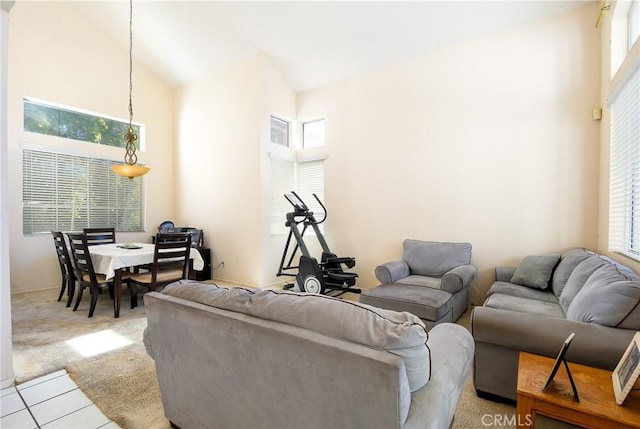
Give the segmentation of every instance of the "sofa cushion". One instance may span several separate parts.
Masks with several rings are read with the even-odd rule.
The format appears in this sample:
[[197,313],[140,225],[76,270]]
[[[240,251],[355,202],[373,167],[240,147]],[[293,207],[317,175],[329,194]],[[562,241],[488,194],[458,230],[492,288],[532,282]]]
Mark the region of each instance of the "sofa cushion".
[[608,262],[597,255],[593,254],[581,262],[574,268],[565,285],[559,298],[559,302],[564,312],[567,313],[570,305],[574,298],[580,291],[586,282],[593,273],[600,268],[608,264]]
[[587,323],[595,323],[601,325],[636,330],[640,330],[640,283],[635,275],[629,276],[613,264],[607,264],[596,271],[590,276],[582,288],[572,301],[567,312],[567,319]]
[[558,300],[554,294],[547,290],[539,290],[507,282],[495,281],[489,291],[489,295],[496,294],[502,294],[539,301],[558,304]]
[[472,247],[470,243],[454,243],[434,242],[406,239],[403,243],[403,254],[402,258],[407,262],[412,274],[436,277],[440,277],[450,270],[458,266],[463,265],[470,264]]
[[531,255],[525,257],[517,268],[512,277],[510,282],[522,285],[543,290],[547,288],[554,269],[559,259],[559,255],[553,255],[537,256]]
[[166,287],[161,293],[228,310],[234,311],[307,329],[335,338],[339,338],[375,348],[385,350],[400,357],[404,360],[410,391],[415,391],[426,385],[430,378],[430,351],[427,345],[428,335],[423,322],[415,315],[405,312],[386,310],[323,295],[309,294],[278,290],[256,290],[240,288],[226,288],[215,285],[181,280]]
[[557,266],[554,271],[551,282],[552,290],[556,297],[560,297],[561,294],[567,282],[569,277],[577,265],[593,254],[594,253],[590,252],[583,248],[577,248],[566,252],[562,256]]
[[401,279],[400,279],[395,282],[397,284],[407,285],[428,287],[434,289],[441,289],[442,278],[431,277],[427,276],[419,275],[410,275]]
[[559,305],[554,303],[541,301],[515,296],[506,295],[506,294],[497,293],[489,296],[483,306],[493,308],[513,311],[549,317],[565,319],[565,315]]

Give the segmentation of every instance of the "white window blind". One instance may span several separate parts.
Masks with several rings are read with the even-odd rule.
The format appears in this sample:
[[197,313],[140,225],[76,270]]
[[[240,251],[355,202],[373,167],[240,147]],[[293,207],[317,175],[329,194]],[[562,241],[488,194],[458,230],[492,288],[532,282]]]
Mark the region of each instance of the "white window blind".
[[640,260],[640,70],[636,65],[629,75],[618,87],[612,95],[610,102],[611,124],[610,183],[609,242],[609,249]]
[[140,177],[132,180],[115,175],[110,169],[111,165],[119,163],[113,161],[45,151],[23,149],[23,235],[31,235],[53,231],[79,231],[86,227],[115,227],[117,231],[144,232],[144,179]]
[[298,193],[310,209],[316,213],[321,214],[322,210],[313,196],[314,192],[322,202],[324,199],[324,160],[314,160],[316,161],[299,162],[297,175],[298,185]]
[[[298,193],[318,221],[324,217],[324,212],[313,196],[314,193],[324,204],[324,160],[314,160],[316,161],[299,162],[297,171]],[[319,224],[321,231],[324,231],[324,224]]]

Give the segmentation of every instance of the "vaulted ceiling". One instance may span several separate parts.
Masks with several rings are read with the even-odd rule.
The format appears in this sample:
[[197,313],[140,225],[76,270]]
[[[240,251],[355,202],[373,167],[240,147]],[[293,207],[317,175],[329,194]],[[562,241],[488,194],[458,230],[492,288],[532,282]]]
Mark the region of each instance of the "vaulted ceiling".
[[[296,1],[284,2],[258,1],[137,1],[133,5],[133,55],[172,86],[179,86],[197,79],[229,63],[259,51],[264,52],[295,91],[303,91],[323,86],[375,68],[473,37],[478,37],[587,3],[583,0],[485,1],[353,1],[321,2]],[[124,47],[128,47],[129,3],[120,1],[84,1],[74,3],[87,17]]]

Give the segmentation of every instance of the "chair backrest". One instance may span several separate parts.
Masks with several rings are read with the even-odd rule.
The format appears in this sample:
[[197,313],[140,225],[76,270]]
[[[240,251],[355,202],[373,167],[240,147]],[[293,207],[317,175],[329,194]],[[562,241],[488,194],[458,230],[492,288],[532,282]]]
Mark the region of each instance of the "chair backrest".
[[191,227],[168,227],[165,232],[168,233],[188,233],[192,235],[191,241],[191,245],[198,248],[203,247],[204,234],[202,229],[195,228]]
[[91,281],[94,285],[97,285],[97,281],[90,254],[86,236],[82,233],[68,233],[69,242],[72,256],[74,261],[77,278],[81,281],[85,278],[83,277],[88,274]]
[[111,227],[112,228],[84,228],[83,231],[86,237],[87,244],[90,246],[92,245],[96,245],[112,243],[116,243],[115,234],[115,228]]
[[450,270],[458,266],[470,264],[472,247],[470,243],[465,242],[461,243],[424,241],[411,239],[406,239],[403,243],[403,252],[402,259],[406,262],[410,269],[411,274],[435,277],[440,277]]
[[52,234],[61,271],[63,276],[67,278],[70,282],[75,280],[75,270],[73,265],[72,258],[69,253],[67,247],[65,238],[63,233],[59,231],[51,231]]
[[156,283],[158,274],[169,270],[182,269],[182,278],[187,279],[189,272],[189,258],[191,247],[191,234],[187,233],[169,233],[165,234],[159,233],[156,237],[155,242],[154,261],[151,268],[152,282]]

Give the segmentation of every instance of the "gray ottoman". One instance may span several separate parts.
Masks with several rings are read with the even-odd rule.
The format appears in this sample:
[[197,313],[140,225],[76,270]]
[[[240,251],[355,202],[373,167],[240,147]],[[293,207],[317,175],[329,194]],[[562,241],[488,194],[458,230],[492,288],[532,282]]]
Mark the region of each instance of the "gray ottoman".
[[447,322],[455,322],[453,314],[454,300],[452,294],[442,290],[421,286],[394,284],[384,284],[363,292],[360,296],[359,302],[377,307],[398,311],[407,311],[421,318],[425,323],[428,329],[440,323]]

